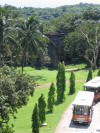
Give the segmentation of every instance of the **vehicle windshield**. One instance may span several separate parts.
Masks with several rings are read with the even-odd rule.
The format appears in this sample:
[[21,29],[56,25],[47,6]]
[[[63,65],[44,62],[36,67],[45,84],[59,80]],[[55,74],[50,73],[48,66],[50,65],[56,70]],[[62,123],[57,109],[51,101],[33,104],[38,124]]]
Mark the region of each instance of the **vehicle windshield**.
[[90,114],[90,108],[85,106],[74,106],[73,111],[74,114],[82,115],[86,115]]
[[86,88],[86,91],[90,91],[96,93],[100,92],[100,88]]

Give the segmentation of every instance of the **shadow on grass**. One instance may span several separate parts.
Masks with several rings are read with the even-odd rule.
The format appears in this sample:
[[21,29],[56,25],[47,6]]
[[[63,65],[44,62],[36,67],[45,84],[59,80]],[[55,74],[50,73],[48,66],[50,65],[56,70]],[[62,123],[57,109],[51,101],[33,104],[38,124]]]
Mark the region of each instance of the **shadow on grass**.
[[46,77],[38,75],[39,76],[32,76],[30,77],[36,81],[40,80],[45,81],[47,80]]
[[55,101],[54,105],[58,105],[63,103],[64,102]]
[[39,66],[41,67],[37,66],[34,68],[38,70],[44,69],[53,70],[57,70],[57,69],[56,65],[55,67],[53,66],[47,66],[49,67],[45,66]]
[[50,111],[46,111],[46,114],[52,114],[54,112]]

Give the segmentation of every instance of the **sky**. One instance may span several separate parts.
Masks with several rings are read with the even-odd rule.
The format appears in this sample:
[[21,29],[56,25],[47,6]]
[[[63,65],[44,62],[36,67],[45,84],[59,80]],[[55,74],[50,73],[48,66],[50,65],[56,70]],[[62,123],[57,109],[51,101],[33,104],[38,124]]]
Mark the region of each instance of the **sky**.
[[64,5],[71,5],[78,4],[82,2],[83,3],[87,3],[100,4],[100,0],[0,0],[0,5],[6,5],[4,4],[12,5],[18,7],[36,7],[37,8],[38,7],[43,8],[48,7],[53,8],[58,7]]

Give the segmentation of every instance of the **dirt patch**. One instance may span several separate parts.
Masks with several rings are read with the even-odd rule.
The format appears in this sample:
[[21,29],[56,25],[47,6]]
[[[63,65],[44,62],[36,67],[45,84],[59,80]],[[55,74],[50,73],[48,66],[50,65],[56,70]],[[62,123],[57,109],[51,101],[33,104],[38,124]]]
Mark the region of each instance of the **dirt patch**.
[[[49,83],[42,84],[37,86],[36,89],[39,89],[49,87],[51,84],[51,82],[47,82]],[[77,80],[74,82],[82,82],[86,80],[84,80]],[[66,80],[66,83],[69,83],[69,80]],[[56,85],[56,82],[53,83]]]
[[76,71],[84,69],[85,68],[73,68],[69,69],[67,69],[65,70],[69,72],[72,71]]

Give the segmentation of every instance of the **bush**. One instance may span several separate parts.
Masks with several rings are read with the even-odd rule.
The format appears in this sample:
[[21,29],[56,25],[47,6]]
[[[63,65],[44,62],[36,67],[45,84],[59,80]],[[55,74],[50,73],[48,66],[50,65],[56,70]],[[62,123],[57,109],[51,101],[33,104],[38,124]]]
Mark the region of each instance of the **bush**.
[[32,133],[39,133],[39,118],[38,107],[36,103],[35,105],[32,116]]
[[54,83],[51,83],[50,88],[48,94],[48,107],[49,111],[53,112],[53,107],[55,100],[55,88]]
[[11,115],[14,116],[14,113],[18,111],[16,110],[21,107],[26,104],[27,104],[28,100],[28,96],[33,94],[35,85],[34,81],[30,80],[30,77],[29,76],[16,71],[15,69],[11,69],[10,67],[6,66],[5,66],[0,69],[0,80],[1,78],[0,83],[0,124],[2,128],[2,130],[5,130],[9,128],[10,129],[8,122],[9,124],[9,118],[10,120],[9,116]]
[[46,104],[45,99],[43,94],[41,94],[40,98],[38,100],[39,114],[39,119],[41,123],[41,124],[45,122],[46,118],[45,116],[45,112]]
[[64,63],[59,63],[58,66],[57,80],[56,84],[57,86],[57,101],[59,102],[63,102],[63,101],[65,98],[64,91],[65,93],[66,84],[65,71],[65,67]]
[[92,69],[90,67],[88,74],[86,82],[87,82],[92,79]]
[[70,89],[69,94],[71,94],[75,93],[75,77],[74,72],[71,72],[70,83]]

